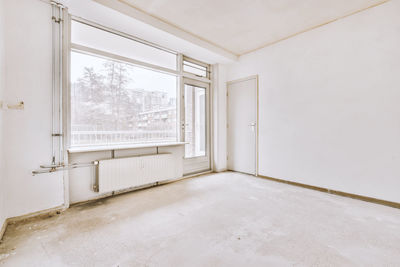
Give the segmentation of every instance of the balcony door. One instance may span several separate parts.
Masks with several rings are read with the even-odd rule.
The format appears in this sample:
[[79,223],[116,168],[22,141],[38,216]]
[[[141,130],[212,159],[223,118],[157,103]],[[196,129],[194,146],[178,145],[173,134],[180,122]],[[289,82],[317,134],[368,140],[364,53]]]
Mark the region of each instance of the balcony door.
[[181,117],[182,135],[185,143],[184,169],[184,173],[186,175],[210,170],[210,126],[209,97],[209,84],[202,82],[184,78],[184,87],[182,91],[183,97],[182,105],[183,105]]

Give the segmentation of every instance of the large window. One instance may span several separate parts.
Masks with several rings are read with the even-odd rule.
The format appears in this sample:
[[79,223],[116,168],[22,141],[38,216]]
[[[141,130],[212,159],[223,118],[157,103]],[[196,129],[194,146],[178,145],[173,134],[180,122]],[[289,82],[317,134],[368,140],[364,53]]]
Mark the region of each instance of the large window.
[[113,146],[123,144],[132,144],[159,143],[164,142],[169,143],[184,142],[183,174],[197,173],[211,169],[210,110],[211,65],[205,63],[118,31],[78,18],[73,18],[71,22],[70,80],[70,125],[69,140],[72,147],[80,146],[84,151],[87,146]]
[[[178,80],[176,74],[165,72],[131,63],[129,59],[140,60],[146,63],[155,64],[163,68],[176,68],[176,55],[99,29],[73,21],[72,34],[71,69],[71,146],[77,146],[100,145],[130,143],[161,142],[178,141],[177,124],[177,92]],[[128,61],[120,60],[118,56],[126,57]],[[110,56],[110,52],[117,53],[115,57]],[[95,53],[90,48],[95,49]]]

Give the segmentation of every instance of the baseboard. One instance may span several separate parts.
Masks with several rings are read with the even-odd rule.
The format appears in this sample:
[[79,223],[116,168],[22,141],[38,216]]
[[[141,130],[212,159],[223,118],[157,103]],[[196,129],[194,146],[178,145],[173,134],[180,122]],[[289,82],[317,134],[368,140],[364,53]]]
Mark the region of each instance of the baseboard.
[[22,221],[33,220],[38,218],[51,217],[62,212],[66,210],[67,209],[63,206],[59,206],[57,207],[48,209],[23,215],[7,218],[4,223],[0,230],[0,241],[1,241],[5,233],[6,229],[8,225],[17,223]]
[[[195,173],[183,176],[181,179],[175,181],[177,181],[182,180],[190,178],[193,178],[209,174],[213,173],[213,171],[212,170],[208,170],[208,171],[201,172],[199,173]],[[174,180],[173,182],[175,182]]]
[[0,241],[1,241],[4,235],[8,224],[7,219],[6,219],[0,229]]
[[321,187],[314,186],[296,182],[294,182],[282,179],[276,178],[260,175],[258,175],[258,177],[281,183],[283,183],[291,185],[309,189],[336,195],[350,198],[364,201],[381,205],[388,206],[394,208],[400,209],[400,203],[383,200],[371,197],[344,192],[330,189]]
[[31,220],[44,217],[51,217],[62,212],[66,210],[67,209],[63,206],[60,206],[56,207],[31,213],[19,216],[12,217],[7,219],[7,224],[14,224],[22,221]]

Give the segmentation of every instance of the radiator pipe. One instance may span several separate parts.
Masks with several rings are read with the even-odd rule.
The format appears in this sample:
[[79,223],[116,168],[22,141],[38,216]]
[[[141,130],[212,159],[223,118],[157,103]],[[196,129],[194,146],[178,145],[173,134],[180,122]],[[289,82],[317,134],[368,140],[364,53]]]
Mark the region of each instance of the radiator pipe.
[[94,162],[86,163],[75,163],[66,165],[64,164],[58,164],[44,165],[40,166],[40,169],[32,171],[32,175],[36,175],[40,174],[49,173],[60,171],[68,170],[78,168],[89,167],[93,167],[98,165],[100,163],[97,161],[92,161]]

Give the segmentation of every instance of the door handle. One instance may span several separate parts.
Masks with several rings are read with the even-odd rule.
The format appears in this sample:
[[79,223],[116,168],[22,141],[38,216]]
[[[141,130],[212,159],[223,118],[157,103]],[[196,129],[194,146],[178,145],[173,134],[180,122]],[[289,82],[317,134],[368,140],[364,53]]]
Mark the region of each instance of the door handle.
[[249,126],[251,127],[251,131],[254,132],[255,132],[256,127],[256,123],[250,123]]

